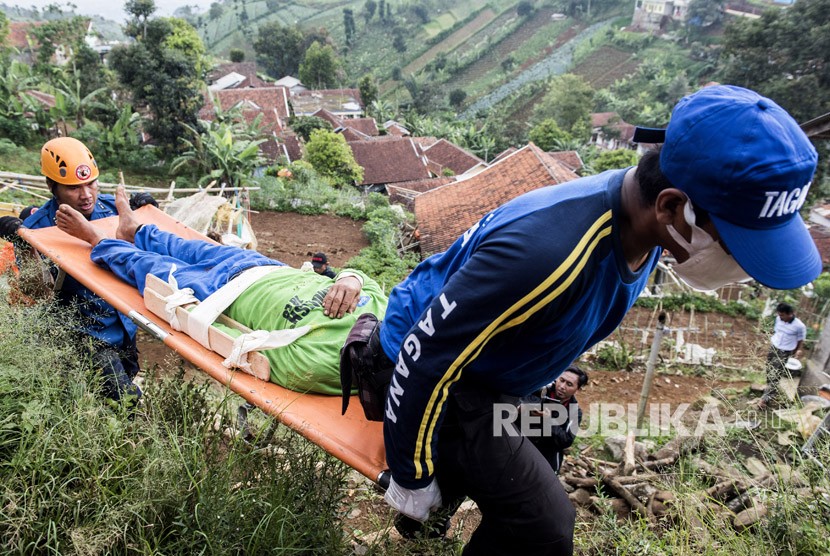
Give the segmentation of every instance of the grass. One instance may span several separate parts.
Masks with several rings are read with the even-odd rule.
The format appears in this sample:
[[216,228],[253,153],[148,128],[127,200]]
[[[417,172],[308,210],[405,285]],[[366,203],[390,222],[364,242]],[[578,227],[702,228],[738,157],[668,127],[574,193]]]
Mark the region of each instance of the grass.
[[207,389],[170,374],[146,381],[144,401],[133,420],[120,407],[110,407],[98,397],[96,374],[81,351],[77,350],[78,336],[66,327],[66,312],[46,303],[26,309],[4,306],[0,312],[0,549],[3,553],[156,554],[303,552],[309,554],[345,554],[340,512],[346,468],[294,434],[281,439],[277,450],[256,450],[244,442],[227,438],[213,422],[224,423],[237,402],[232,396],[215,398]]

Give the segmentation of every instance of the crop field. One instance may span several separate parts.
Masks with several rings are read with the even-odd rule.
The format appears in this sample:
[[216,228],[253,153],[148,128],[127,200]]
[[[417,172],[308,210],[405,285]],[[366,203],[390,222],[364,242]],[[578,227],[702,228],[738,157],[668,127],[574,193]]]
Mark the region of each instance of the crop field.
[[428,62],[432,60],[441,52],[450,52],[490,23],[496,17],[496,13],[492,10],[488,8],[481,12],[477,17],[442,41],[428,50],[403,68],[404,74],[415,73],[423,68]]
[[626,52],[606,45],[593,52],[572,69],[572,73],[582,76],[595,89],[608,87],[616,81],[634,73],[641,62],[633,53]]
[[437,17],[423,26],[427,38],[431,38],[437,35],[441,32],[453,26],[459,19],[450,11],[442,14]]
[[[516,61],[516,69],[526,67],[545,55],[545,47],[552,49],[558,35],[565,31],[572,22],[564,21],[551,24],[550,16],[554,11],[551,7],[539,10],[536,16],[528,19],[492,48],[487,51],[476,61],[451,79],[447,84],[448,88],[463,88],[471,97],[484,90],[497,81],[502,81],[507,77],[501,67],[501,63],[511,55]],[[528,48],[524,45],[533,43],[533,48]],[[504,21],[506,26],[510,21]]]

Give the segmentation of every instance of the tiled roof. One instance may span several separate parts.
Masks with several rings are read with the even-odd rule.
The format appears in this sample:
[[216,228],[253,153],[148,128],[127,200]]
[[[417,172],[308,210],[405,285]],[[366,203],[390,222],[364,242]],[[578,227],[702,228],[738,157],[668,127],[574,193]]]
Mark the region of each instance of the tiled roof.
[[583,166],[583,162],[578,152],[573,150],[567,151],[560,151],[548,152],[549,155],[567,166],[571,171],[578,172]]
[[263,116],[262,123],[263,130],[277,132],[283,129],[281,120],[288,117],[288,96],[287,89],[283,87],[267,87],[265,88],[255,88],[233,89],[214,91],[210,95],[206,95],[205,104],[199,113],[199,117],[203,119],[212,120],[214,107],[211,98],[215,99],[225,111],[240,104],[246,121],[251,121],[261,112]]
[[421,237],[421,247],[424,255],[445,251],[465,231],[489,211],[522,194],[541,187],[563,183],[578,178],[576,174],[531,143],[525,147],[506,157],[477,174],[426,192],[415,198],[415,214]]
[[273,87],[274,85],[263,80],[256,75],[256,62],[240,62],[238,63],[228,63],[219,65],[210,72],[207,77],[208,83],[212,84],[231,73],[241,74],[245,79],[236,84],[234,88],[245,88],[252,87],[256,88],[265,87]]
[[357,141],[348,143],[352,150],[357,163],[364,168],[364,178],[360,185],[370,185],[394,183],[429,178],[430,174],[416,144],[408,138],[400,138],[396,140],[377,141],[373,140]]
[[394,184],[387,184],[386,189],[390,203],[396,203],[405,206],[410,212],[414,210],[414,199],[422,193],[450,183],[457,179],[454,177],[443,177],[431,178],[398,183]]
[[444,139],[441,139],[423,150],[430,163],[438,163],[442,168],[450,168],[454,174],[462,174],[476,165],[485,162],[478,157],[458,146]]
[[598,127],[602,127],[608,125],[612,120],[616,120],[618,122],[622,122],[620,116],[615,112],[604,112],[600,113],[591,113],[591,124],[592,128]]
[[382,127],[386,130],[388,134],[393,135],[402,136],[406,136],[410,135],[409,130],[397,122],[393,120],[389,120],[384,123]]
[[286,150],[284,145],[276,138],[273,137],[260,144],[259,149],[272,166],[280,157],[286,156]]
[[351,127],[338,127],[335,131],[342,134],[347,142],[360,141],[369,140],[371,137]]
[[491,164],[492,164],[514,153],[519,149],[516,148],[511,146],[506,149],[497,155],[491,162]]
[[292,162],[301,160],[303,155],[302,148],[299,138],[293,132],[285,131],[278,135],[284,144],[290,161]]
[[431,136],[414,136],[410,138],[423,148],[425,149],[433,145],[439,141],[439,139],[435,137]]
[[28,48],[28,40],[29,32],[32,27],[43,25],[43,22],[21,22],[9,21],[9,32],[7,40],[7,44],[21,50]]
[[330,123],[334,129],[335,128],[340,127],[342,124],[341,118],[332,113],[328,110],[324,108],[320,108],[311,114],[312,117],[316,117],[324,120]]
[[361,117],[357,118],[346,118],[341,121],[341,125],[354,129],[368,136],[379,136],[379,131],[376,122],[373,117]]
[[56,105],[56,101],[55,96],[35,90],[29,90],[25,93],[37,100],[42,104],[47,107],[53,107]]

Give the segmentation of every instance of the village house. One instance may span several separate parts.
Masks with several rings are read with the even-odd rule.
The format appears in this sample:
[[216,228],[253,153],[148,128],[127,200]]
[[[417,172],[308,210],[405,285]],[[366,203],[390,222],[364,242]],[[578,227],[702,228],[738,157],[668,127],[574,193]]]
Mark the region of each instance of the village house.
[[451,182],[417,195],[414,199],[415,214],[420,237],[421,249],[424,256],[444,251],[460,236],[487,213],[517,196],[541,187],[560,184],[578,178],[576,174],[560,162],[531,143],[526,146],[504,157],[477,174],[457,178]]

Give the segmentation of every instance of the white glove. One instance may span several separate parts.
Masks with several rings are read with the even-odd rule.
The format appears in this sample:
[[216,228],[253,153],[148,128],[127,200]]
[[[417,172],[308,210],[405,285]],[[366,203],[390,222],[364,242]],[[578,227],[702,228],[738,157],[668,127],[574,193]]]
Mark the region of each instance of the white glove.
[[403,487],[399,485],[392,479],[384,497],[385,501],[391,506],[403,514],[420,522],[426,522],[430,512],[440,507],[442,502],[440,490],[434,478],[426,487],[412,490]]

